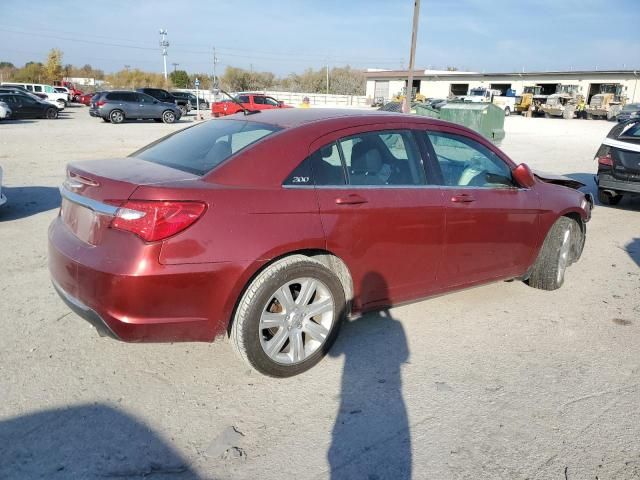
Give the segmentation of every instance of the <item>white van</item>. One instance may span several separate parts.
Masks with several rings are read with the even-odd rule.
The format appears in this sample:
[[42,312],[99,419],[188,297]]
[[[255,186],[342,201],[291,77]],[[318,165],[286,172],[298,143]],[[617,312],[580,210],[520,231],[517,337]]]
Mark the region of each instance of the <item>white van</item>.
[[30,92],[37,94],[46,94],[48,99],[54,101],[62,106],[63,108],[67,106],[68,100],[68,94],[63,92],[57,92],[53,86],[44,84],[21,83],[13,82],[2,82],[1,85],[6,86],[15,86],[24,88]]

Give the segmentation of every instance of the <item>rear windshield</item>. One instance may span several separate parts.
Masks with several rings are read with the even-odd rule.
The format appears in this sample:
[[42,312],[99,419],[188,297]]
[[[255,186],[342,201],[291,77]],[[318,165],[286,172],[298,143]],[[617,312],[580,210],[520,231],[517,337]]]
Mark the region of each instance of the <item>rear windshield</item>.
[[232,155],[271,134],[280,130],[280,127],[243,120],[212,120],[173,134],[134,153],[130,156],[198,175],[203,175],[207,173]]

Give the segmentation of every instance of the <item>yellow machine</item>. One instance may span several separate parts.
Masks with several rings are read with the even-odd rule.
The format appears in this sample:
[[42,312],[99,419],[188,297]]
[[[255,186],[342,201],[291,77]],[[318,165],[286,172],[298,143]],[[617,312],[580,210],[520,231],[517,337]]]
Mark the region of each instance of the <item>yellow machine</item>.
[[542,113],[541,106],[545,103],[548,96],[541,93],[542,87],[538,86],[528,86],[524,88],[522,95],[517,96],[515,106],[515,113],[525,114],[533,104],[533,113],[534,115]]
[[587,118],[600,118],[610,120],[619,114],[625,104],[626,99],[622,92],[622,86],[618,84],[604,84],[600,86],[600,93],[593,96],[586,108]]

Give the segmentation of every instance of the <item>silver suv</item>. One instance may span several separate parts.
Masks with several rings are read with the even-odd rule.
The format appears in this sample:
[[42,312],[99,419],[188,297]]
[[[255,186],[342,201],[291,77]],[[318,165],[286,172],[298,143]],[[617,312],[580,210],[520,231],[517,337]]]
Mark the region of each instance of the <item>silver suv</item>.
[[157,122],[173,123],[179,120],[182,114],[178,106],[174,103],[168,103],[160,101],[147,94],[133,91],[107,91],[97,95],[92,98],[89,112],[91,116],[101,118],[106,122],[117,124],[121,123],[129,119],[152,119]]

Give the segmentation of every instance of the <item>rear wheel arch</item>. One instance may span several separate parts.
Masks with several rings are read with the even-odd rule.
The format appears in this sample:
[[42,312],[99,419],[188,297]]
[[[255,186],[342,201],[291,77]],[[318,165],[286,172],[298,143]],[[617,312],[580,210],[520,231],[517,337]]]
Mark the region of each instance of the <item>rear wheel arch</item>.
[[338,278],[343,288],[347,305],[347,315],[349,314],[354,296],[354,290],[351,272],[346,264],[341,258],[329,251],[320,249],[303,249],[301,250],[290,251],[277,256],[262,264],[247,277],[240,280],[240,287],[235,289],[237,293],[234,297],[232,308],[228,309],[229,313],[226,317],[227,319],[227,335],[230,335],[235,316],[240,303],[247,289],[258,276],[265,270],[275,263],[283,260],[289,257],[300,255],[308,257],[321,263],[332,271]]

